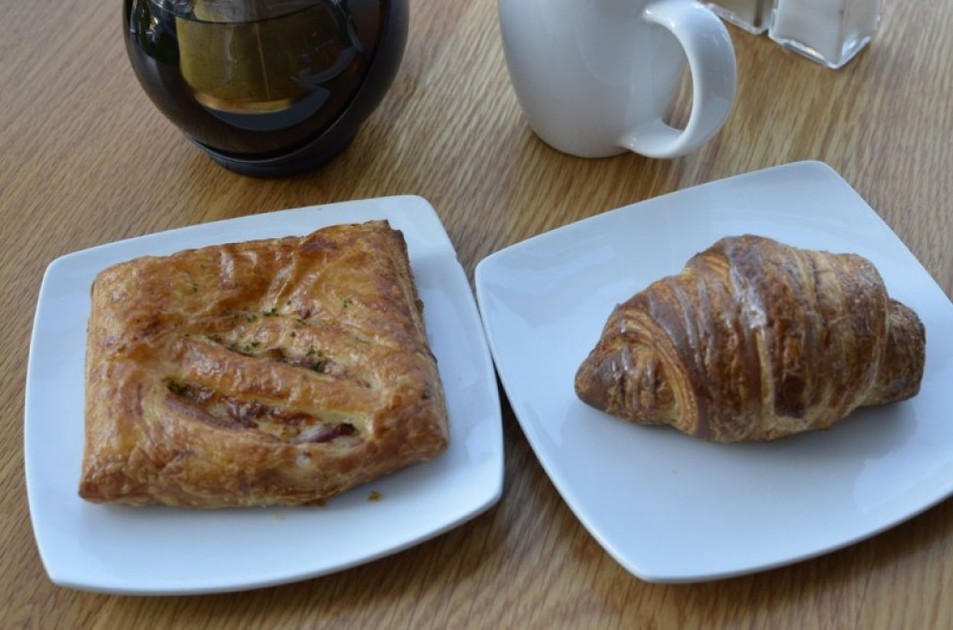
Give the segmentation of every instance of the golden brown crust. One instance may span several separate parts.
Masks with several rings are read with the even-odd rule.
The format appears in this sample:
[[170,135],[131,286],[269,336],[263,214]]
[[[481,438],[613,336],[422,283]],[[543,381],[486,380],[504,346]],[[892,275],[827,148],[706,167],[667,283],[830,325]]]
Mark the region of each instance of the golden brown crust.
[[305,236],[231,244],[184,251],[169,257],[142,257],[104,270],[94,281],[86,363],[86,437],[80,495],[90,501],[216,507],[313,503],[398,469],[431,458],[447,448],[448,432],[444,393],[426,335],[422,313],[402,234],[380,220],[362,224],[333,226]]
[[588,404],[639,424],[669,424],[690,435],[712,441],[770,440],[806,430],[827,428],[861,405],[884,404],[910,398],[918,392],[925,360],[925,332],[914,311],[890,298],[875,267],[861,256],[797,249],[766,238],[748,235],[723,239],[691,259],[680,274],[659,280],[614,309],[595,348],[578,369],[575,381],[576,394]]

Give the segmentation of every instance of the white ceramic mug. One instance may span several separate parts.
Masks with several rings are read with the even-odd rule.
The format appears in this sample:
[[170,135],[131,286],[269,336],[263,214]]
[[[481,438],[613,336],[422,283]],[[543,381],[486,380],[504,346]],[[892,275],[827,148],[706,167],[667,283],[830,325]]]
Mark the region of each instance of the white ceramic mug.
[[[730,36],[717,15],[694,0],[499,0],[499,14],[506,60],[514,90],[533,131],[548,144],[563,152],[582,157],[604,157],[630,150],[646,156],[660,158],[673,157],[694,151],[719,131],[728,116],[736,89],[736,63]],[[663,120],[678,89],[687,58],[692,80],[692,108],[685,129],[675,129]]]

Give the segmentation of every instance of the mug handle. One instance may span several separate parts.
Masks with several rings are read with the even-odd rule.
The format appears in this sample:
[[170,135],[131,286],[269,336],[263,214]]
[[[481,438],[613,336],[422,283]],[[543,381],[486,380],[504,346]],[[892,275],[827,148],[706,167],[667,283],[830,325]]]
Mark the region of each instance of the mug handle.
[[674,35],[686,53],[692,81],[692,108],[685,129],[681,130],[672,127],[659,118],[641,125],[633,131],[625,133],[618,141],[621,146],[640,154],[655,158],[668,158],[689,153],[700,147],[719,131],[726,120],[735,96],[737,80],[735,55],[730,36],[720,18],[697,2],[686,2],[678,0],[658,0],[647,5],[643,12],[643,20],[663,26]]

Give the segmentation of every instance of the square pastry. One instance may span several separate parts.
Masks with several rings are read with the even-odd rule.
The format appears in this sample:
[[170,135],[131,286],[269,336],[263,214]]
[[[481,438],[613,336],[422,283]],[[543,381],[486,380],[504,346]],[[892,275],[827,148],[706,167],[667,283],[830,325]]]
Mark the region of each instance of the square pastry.
[[448,421],[442,384],[427,340],[422,310],[402,234],[383,221],[327,227],[306,236],[236,243],[183,251],[170,256],[138,258],[101,271],[93,285],[86,360],[85,445],[79,492],[87,501],[143,504],[155,503],[206,508],[319,503],[334,494],[442,453],[448,445]]

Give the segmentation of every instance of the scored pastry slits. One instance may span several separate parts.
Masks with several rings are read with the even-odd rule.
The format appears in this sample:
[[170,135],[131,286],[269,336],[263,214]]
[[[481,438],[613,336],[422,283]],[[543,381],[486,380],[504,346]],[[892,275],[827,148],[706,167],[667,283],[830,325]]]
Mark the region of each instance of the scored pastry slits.
[[[307,340],[305,348],[289,348],[269,341],[261,332],[247,336],[242,345],[227,345],[194,335],[174,342],[170,357],[175,360],[165,364],[171,370],[163,382],[171,395],[202,408],[212,392],[235,403],[225,407],[226,413],[245,410],[244,421],[258,405],[260,418],[294,417],[302,430],[313,422],[348,422],[362,433],[368,430],[367,424],[374,409],[379,406],[382,393],[377,375],[367,366],[347,364],[347,355],[359,352],[358,343],[345,334],[337,334],[334,340],[316,346]],[[327,347],[335,347],[335,355],[329,354]],[[301,331],[300,337],[312,337]],[[235,421],[241,424],[243,417],[237,417]]]

